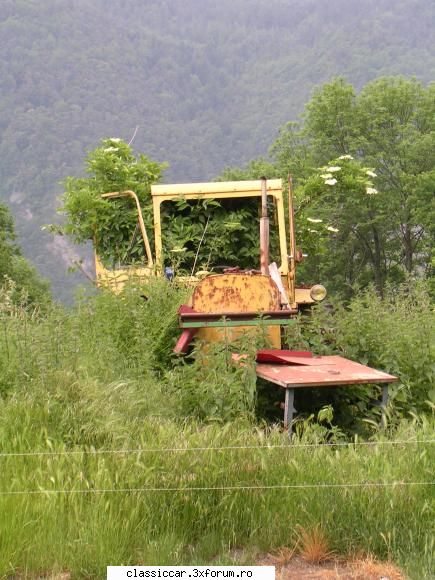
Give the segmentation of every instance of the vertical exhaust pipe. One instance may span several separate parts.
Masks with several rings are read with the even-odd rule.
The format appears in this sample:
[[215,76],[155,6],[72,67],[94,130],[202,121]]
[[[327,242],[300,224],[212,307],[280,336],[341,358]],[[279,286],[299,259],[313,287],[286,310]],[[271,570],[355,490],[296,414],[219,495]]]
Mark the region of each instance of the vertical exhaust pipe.
[[262,275],[269,275],[269,220],[267,208],[267,181],[265,177],[261,177],[261,207],[260,230],[260,267]]
[[288,281],[290,300],[292,305],[295,306],[295,287],[296,253],[295,221],[293,198],[293,183],[291,174],[289,172],[288,177],[288,209],[289,231],[289,249],[290,253],[289,260],[289,266]]

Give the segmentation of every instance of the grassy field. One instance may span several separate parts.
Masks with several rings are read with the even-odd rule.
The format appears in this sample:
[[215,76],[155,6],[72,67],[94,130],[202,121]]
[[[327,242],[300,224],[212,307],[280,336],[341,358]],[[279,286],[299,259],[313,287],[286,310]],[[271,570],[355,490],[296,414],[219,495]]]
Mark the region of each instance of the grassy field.
[[[291,446],[278,421],[256,397],[251,364],[240,370],[228,364],[228,349],[225,345],[209,356],[209,364],[173,361],[170,351],[176,328],[174,312],[185,291],[160,283],[151,289],[147,303],[132,293],[120,298],[102,294],[92,299],[79,299],[73,311],[54,307],[42,314],[11,304],[6,287],[1,296],[0,370],[2,397],[0,404],[0,577],[35,577],[67,570],[74,577],[103,578],[107,564],[219,564],[236,560],[252,563],[259,555],[284,546],[294,547],[301,530],[323,529],[331,548],[344,555],[365,552],[397,562],[411,578],[432,578],[434,544],[433,479],[435,429],[430,403],[431,376],[426,366],[430,356],[430,308],[422,297],[410,296],[406,304],[386,305],[357,298],[349,311],[327,327],[321,312],[308,322],[299,322],[293,336],[294,344],[306,344],[330,352],[350,351],[356,358],[364,347],[371,362],[384,355],[383,369],[399,373],[402,379],[389,410],[387,427],[380,430],[378,411],[371,411],[368,386],[329,401],[335,412],[321,399],[300,400],[300,408],[311,406],[316,415],[303,414]],[[357,325],[365,301],[364,337],[356,338],[344,323]],[[391,338],[376,335],[385,333],[382,316],[391,323]],[[363,339],[370,344],[370,348],[359,345]],[[416,352],[411,365],[409,352]]]

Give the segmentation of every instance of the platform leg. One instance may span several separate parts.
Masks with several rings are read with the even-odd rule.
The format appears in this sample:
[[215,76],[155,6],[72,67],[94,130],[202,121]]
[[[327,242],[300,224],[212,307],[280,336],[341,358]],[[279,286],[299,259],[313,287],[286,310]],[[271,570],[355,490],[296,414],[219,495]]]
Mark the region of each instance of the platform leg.
[[284,418],[284,427],[288,429],[290,439],[291,438],[292,430],[293,416],[295,411],[294,406],[294,388],[285,388],[285,395]]
[[386,426],[386,409],[388,404],[389,396],[389,385],[387,384],[383,384],[382,387],[382,391],[381,412],[381,416],[382,426]]

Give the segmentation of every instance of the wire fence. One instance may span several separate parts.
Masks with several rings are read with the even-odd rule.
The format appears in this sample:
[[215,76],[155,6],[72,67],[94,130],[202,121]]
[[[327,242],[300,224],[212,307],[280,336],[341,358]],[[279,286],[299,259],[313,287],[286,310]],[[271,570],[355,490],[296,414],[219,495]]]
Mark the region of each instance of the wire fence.
[[[309,449],[352,448],[401,445],[429,445],[435,443],[435,439],[421,439],[417,440],[395,440],[340,442],[330,443],[296,443],[265,445],[215,446],[209,447],[170,447],[166,448],[152,447],[141,447],[129,449],[89,449],[54,451],[0,452],[0,459],[26,457],[48,457],[108,455],[118,455],[151,453],[219,452],[253,450],[270,451],[278,449],[285,449],[293,451]],[[393,481],[389,482],[324,483],[285,484],[265,485],[244,485],[181,487],[151,487],[64,489],[0,490],[0,496],[47,495],[59,495],[119,493],[197,492],[212,491],[225,491],[230,492],[255,490],[259,491],[278,490],[307,490],[381,488],[431,486],[435,485],[435,481]]]
[[5,452],[0,452],[0,458],[18,457],[47,456],[100,455],[132,454],[147,453],[171,453],[194,452],[221,451],[246,450],[263,450],[286,449],[290,450],[311,449],[315,448],[319,449],[340,448],[346,447],[350,448],[357,447],[373,447],[385,445],[404,445],[435,444],[435,439],[428,439],[424,440],[393,440],[361,442],[357,441],[353,442],[345,442],[306,444],[293,443],[269,445],[224,446],[202,447],[179,447],[167,448],[151,447],[124,449],[91,449],[52,451]]
[[435,485],[435,481],[423,482],[401,481],[395,481],[393,482],[375,482],[341,483],[289,484],[243,486],[215,486],[193,487],[149,487],[127,488],[108,488],[98,489],[94,488],[82,489],[49,489],[27,490],[18,490],[0,491],[0,496],[33,495],[84,494],[127,493],[184,492],[237,491],[262,490],[260,491],[275,490],[298,490],[315,489],[320,490],[331,489],[382,488],[420,486],[431,486]]

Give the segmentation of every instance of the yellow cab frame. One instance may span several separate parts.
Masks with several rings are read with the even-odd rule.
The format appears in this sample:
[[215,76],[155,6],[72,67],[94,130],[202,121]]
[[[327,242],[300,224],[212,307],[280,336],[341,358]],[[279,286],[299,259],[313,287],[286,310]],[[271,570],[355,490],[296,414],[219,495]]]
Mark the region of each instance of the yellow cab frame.
[[[130,266],[112,270],[105,268],[95,247],[96,282],[100,286],[107,287],[116,292],[121,291],[127,281],[133,279],[139,282],[146,282],[150,277],[163,275],[163,265],[162,218],[161,207],[164,202],[183,200],[220,199],[261,198],[264,181],[267,195],[273,199],[276,212],[279,243],[280,263],[278,269],[288,300],[288,306],[293,309],[316,302],[311,295],[311,288],[297,288],[295,282],[297,262],[301,260],[301,254],[296,248],[293,204],[290,179],[289,181],[288,212],[289,236],[287,239],[284,194],[281,179],[220,182],[152,185],[151,190],[153,210],[155,258],[152,255],[139,201],[135,193],[131,191],[104,193],[103,198],[130,197],[136,205],[140,230],[143,240],[147,263],[142,266]],[[198,279],[193,275],[189,281],[193,285]]]

